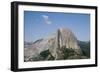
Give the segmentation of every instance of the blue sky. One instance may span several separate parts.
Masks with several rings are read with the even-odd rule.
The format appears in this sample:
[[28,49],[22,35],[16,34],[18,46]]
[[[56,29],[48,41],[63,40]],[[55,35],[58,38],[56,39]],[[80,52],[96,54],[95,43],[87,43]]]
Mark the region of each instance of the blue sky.
[[39,39],[44,38],[57,31],[58,28],[65,27],[70,29],[74,33],[78,40],[85,41],[89,41],[90,39],[90,15],[88,14],[71,13],[60,13],[56,12],[58,13],[54,12],[40,12],[28,11],[24,11],[24,40],[28,42],[32,42],[33,40],[33,42]]

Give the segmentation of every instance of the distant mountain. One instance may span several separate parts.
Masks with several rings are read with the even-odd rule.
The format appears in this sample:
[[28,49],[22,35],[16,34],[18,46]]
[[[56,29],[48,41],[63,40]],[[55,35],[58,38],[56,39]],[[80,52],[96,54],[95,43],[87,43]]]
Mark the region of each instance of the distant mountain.
[[71,59],[83,59],[88,57],[82,53],[85,53],[82,51],[84,50],[79,47],[83,47],[81,42],[80,44],[77,39],[70,29],[66,28],[61,28],[59,29],[54,33],[46,38],[36,40],[36,41],[30,44],[27,45],[29,45],[24,51],[24,59],[25,63],[27,61],[35,61],[50,60],[56,60]]
[[24,41],[24,48],[30,48],[28,47],[34,43],[32,42],[28,42]]
[[90,58],[90,41],[78,41],[78,43],[83,53],[86,57]]
[[37,40],[32,44],[39,43],[42,41],[43,41],[43,39],[39,39]]

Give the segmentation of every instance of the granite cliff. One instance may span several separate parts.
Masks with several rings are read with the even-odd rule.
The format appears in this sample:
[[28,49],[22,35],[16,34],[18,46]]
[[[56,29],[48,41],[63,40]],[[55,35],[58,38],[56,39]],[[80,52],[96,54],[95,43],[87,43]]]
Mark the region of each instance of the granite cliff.
[[78,44],[77,38],[75,36],[71,30],[67,28],[59,28],[56,32],[46,38],[40,39],[38,39],[38,40],[34,42],[26,48],[24,50],[24,61],[34,61],[49,60],[56,60],[71,59],[79,59],[88,58],[84,56],[83,55],[82,50],[81,50],[79,45]]

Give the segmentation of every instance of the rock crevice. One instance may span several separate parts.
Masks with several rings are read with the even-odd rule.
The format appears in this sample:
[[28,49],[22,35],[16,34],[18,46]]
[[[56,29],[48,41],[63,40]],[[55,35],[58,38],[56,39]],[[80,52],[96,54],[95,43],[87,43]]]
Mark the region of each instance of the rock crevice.
[[[78,44],[77,39],[73,33],[72,32],[72,31],[67,28],[61,28],[57,30],[56,33],[51,36],[50,36],[47,38],[45,38],[41,40],[38,42],[38,41],[34,43],[28,47],[26,48],[28,49],[24,50],[24,52],[25,58],[24,56],[25,61],[29,61],[30,59],[34,60],[31,58],[35,57],[39,57],[38,56],[42,51],[49,50],[50,53],[54,58],[56,60],[64,59],[65,57],[64,58],[65,54],[67,55],[65,56],[68,56],[68,54],[66,54],[68,51],[68,53],[71,52],[73,53],[71,54],[76,53],[74,55],[76,56],[74,57],[82,55],[82,52],[79,45]],[[65,53],[64,55],[65,50],[67,52]],[[72,55],[71,57],[73,57]],[[68,50],[69,49],[71,50]]]

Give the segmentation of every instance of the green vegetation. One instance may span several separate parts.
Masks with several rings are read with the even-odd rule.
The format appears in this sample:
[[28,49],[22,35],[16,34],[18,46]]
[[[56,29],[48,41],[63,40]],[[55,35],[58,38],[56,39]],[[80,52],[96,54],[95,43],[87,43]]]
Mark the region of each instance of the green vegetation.
[[68,59],[70,56],[74,56],[75,54],[74,50],[73,50],[69,48],[65,48],[63,54],[64,52],[64,59]]
[[49,51],[50,50],[46,50],[40,53],[41,58],[42,56],[44,60],[46,59],[50,60],[54,60],[54,58]]
[[50,50],[46,50],[42,52],[36,57],[32,56],[34,57],[29,61],[33,60],[31,61],[39,61],[50,60],[54,60],[54,58],[49,51]]
[[85,58],[87,57],[83,57],[80,53],[80,55],[76,53],[78,52],[76,52],[71,48],[65,48],[67,47],[63,48],[65,47],[61,48],[65,50],[63,50],[64,58],[65,59],[79,59]]
[[[62,47],[60,51],[62,53],[61,56],[62,54],[62,59],[81,59],[90,58],[90,42],[81,42],[80,40],[79,45],[81,49],[83,54],[78,54],[75,52],[76,51],[71,48],[67,48],[64,46]],[[31,58],[29,61],[38,61],[51,60],[55,60],[55,57],[53,57],[49,50],[44,50],[46,51],[43,51],[36,57]]]
[[83,55],[89,58],[90,58],[90,42],[85,42],[79,41],[79,45],[83,53]]
[[50,53],[49,50],[46,50],[42,52],[41,51],[40,56],[44,58],[44,59],[47,58]]

